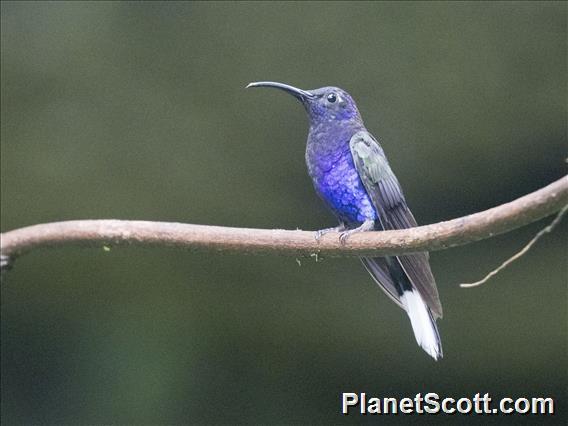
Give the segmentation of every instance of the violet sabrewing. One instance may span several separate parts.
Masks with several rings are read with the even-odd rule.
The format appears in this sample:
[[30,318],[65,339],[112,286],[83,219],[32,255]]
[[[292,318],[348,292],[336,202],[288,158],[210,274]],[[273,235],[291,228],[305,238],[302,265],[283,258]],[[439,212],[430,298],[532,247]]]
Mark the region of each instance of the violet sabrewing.
[[[364,231],[401,229],[415,227],[417,223],[408,207],[399,183],[391,169],[381,146],[376,138],[366,130],[362,118],[354,101],[348,93],[338,87],[324,87],[312,90],[304,90],[279,82],[253,82],[246,87],[270,87],[282,90],[292,95],[303,104],[309,119],[309,130],[305,155],[307,167],[316,191],[338,219],[339,227],[324,229],[315,233],[316,240],[329,231],[338,231],[340,240],[344,242],[351,234]],[[361,261],[376,282],[389,298],[406,311],[409,317],[417,343],[436,360],[443,355],[436,319],[442,317],[442,308],[434,278],[431,271],[428,252],[407,255],[380,257],[362,257]]]

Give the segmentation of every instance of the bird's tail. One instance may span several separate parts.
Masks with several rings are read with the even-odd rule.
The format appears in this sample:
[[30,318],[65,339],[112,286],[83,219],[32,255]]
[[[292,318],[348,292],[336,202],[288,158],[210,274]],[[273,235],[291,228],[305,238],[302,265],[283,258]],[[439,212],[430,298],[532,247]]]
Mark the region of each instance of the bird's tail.
[[429,309],[418,292],[414,290],[406,290],[400,297],[400,301],[405,308],[410,320],[417,343],[431,356],[436,360],[442,357],[443,355],[440,337],[435,321]]

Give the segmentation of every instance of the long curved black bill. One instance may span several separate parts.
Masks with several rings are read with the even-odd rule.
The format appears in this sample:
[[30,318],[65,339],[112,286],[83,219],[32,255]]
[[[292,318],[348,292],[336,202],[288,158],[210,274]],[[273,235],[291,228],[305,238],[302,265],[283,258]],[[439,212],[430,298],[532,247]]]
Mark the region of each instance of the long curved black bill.
[[277,82],[263,81],[261,82],[253,82],[248,84],[245,88],[258,87],[267,87],[276,88],[284,91],[292,95],[301,101],[303,101],[307,99],[314,98],[314,96],[311,92],[301,89],[295,87],[287,84]]

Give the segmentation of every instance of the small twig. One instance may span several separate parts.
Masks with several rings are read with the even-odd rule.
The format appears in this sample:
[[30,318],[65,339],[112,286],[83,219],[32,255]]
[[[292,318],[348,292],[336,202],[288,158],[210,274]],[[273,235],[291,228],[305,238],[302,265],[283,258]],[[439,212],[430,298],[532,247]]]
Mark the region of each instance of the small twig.
[[551,223],[540,231],[520,251],[504,262],[497,268],[493,270],[482,279],[473,283],[461,283],[459,287],[468,288],[476,287],[485,283],[492,277],[497,274],[529,251],[532,247],[544,234],[549,233],[559,224],[563,216],[568,210],[568,205],[566,205],[557,215]]

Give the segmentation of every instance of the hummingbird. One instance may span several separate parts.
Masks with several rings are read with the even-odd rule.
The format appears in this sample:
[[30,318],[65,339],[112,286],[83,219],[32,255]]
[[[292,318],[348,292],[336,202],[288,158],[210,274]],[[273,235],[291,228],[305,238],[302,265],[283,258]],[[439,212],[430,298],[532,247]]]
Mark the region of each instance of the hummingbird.
[[[380,143],[366,128],[355,101],[347,92],[337,87],[326,87],[310,90],[305,90],[279,82],[264,81],[250,83],[246,88],[263,87],[279,89],[293,96],[304,106],[310,122],[305,155],[306,164],[316,192],[337,218],[339,223],[336,227],[319,230],[315,234],[316,239],[329,232],[339,232],[340,242],[344,244],[350,235],[360,232],[403,229],[418,226],[416,221],[407,204],[400,185],[389,164]],[[378,257],[360,257],[361,261],[374,280],[389,298],[407,313],[417,342],[435,361],[443,356],[442,347],[435,319],[442,318],[442,308],[427,251],[405,255]]]

